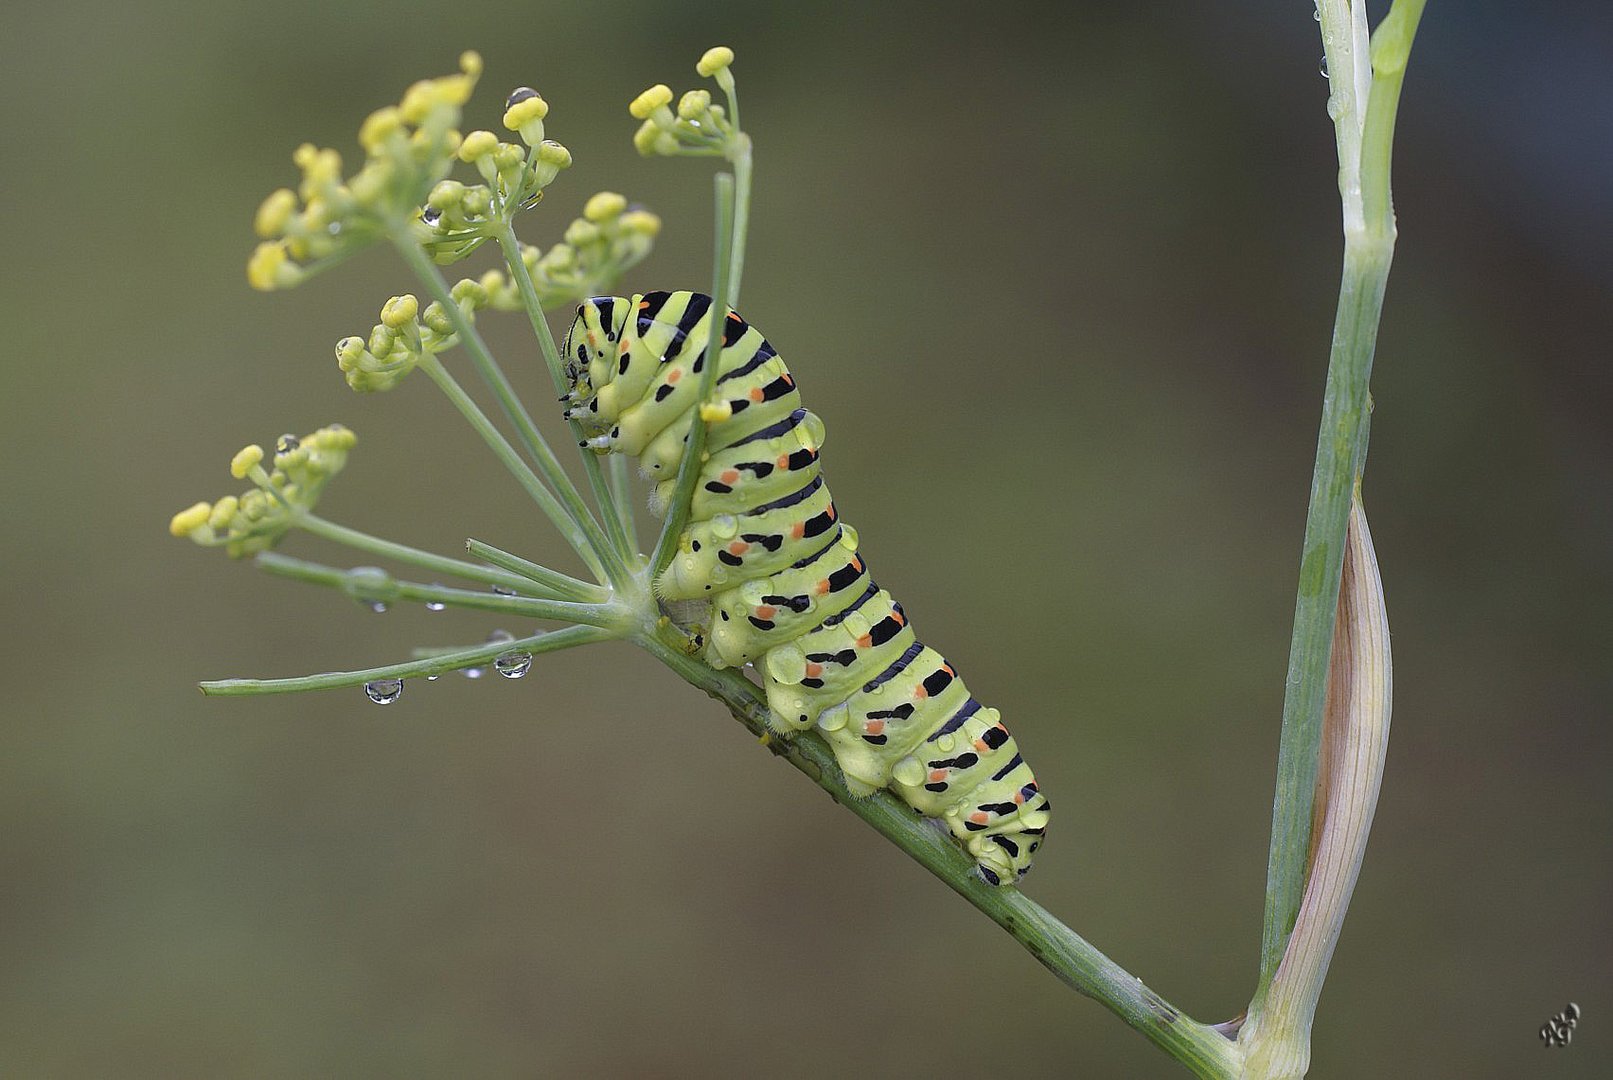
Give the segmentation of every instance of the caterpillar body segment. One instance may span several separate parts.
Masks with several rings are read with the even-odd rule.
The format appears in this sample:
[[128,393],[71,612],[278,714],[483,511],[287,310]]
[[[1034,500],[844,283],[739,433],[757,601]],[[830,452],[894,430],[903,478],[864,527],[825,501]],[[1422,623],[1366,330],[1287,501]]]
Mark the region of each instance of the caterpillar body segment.
[[802,405],[793,377],[775,349],[736,312],[722,321],[715,402],[697,401],[715,309],[709,297],[687,291],[591,299],[580,306],[566,341],[566,416],[579,422],[593,451],[636,456],[643,475],[655,483],[651,506],[664,513],[693,422],[708,423],[707,448],[678,550],[654,586],[663,602],[704,605],[705,660],[717,668],[753,664],[762,675],[774,729],[785,736],[816,726],[831,747],[854,794],[888,787],[919,813],[941,822],[975,861],[988,884],[1012,883],[1027,872],[1050,819],[1048,803],[996,710],[978,703],[942,655],[918,641],[899,603],[874,582],[858,549],[855,531],[840,521],[820,468],[823,423]]

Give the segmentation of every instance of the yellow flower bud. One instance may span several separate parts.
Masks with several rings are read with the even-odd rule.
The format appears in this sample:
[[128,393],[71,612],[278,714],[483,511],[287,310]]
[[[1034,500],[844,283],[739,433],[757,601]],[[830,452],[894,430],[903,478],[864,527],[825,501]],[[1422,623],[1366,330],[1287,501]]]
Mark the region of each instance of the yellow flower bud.
[[483,69],[483,61],[479,53],[473,50],[466,50],[459,56],[459,64],[462,72],[467,76],[473,79],[478,78]]
[[680,99],[677,108],[678,117],[685,120],[697,120],[709,109],[711,102],[710,92],[702,89],[687,91]]
[[528,87],[521,87],[511,93],[507,101],[503,121],[504,126],[510,131],[521,131],[524,126],[535,120],[540,121],[546,118],[549,110],[547,104],[536,91]]
[[271,193],[259,207],[254,220],[254,228],[256,235],[263,239],[269,239],[282,234],[297,206],[297,197],[290,189],[282,188]]
[[635,149],[643,156],[653,156],[657,151],[657,146],[662,133],[656,124],[651,120],[646,119],[634,134],[632,139]]
[[371,113],[361,125],[358,140],[365,150],[373,154],[380,150],[389,136],[403,129],[404,125],[402,113],[397,106],[386,106]]
[[389,299],[381,310],[381,320],[383,325],[392,330],[397,330],[414,321],[419,309],[417,298],[411,294],[404,294]]
[[301,275],[298,267],[288,261],[285,241],[264,241],[257,246],[249,260],[247,270],[248,281],[252,288],[262,291],[269,291],[296,284]]
[[212,511],[211,505],[206,502],[199,502],[174,515],[170,523],[170,534],[176,537],[185,537],[207,524]]
[[629,112],[633,118],[642,120],[647,119],[658,109],[665,107],[672,101],[673,95],[671,89],[664,84],[657,84],[642,92],[630,103]]
[[634,210],[623,214],[620,220],[620,225],[623,231],[628,233],[652,237],[658,235],[662,224],[661,219],[654,213],[642,210]]
[[256,443],[245,447],[234,456],[230,465],[230,472],[235,479],[244,479],[253,468],[259,465],[264,456],[264,449]]
[[590,221],[582,219],[575,219],[567,228],[564,234],[565,242],[575,248],[583,247],[598,241],[601,236],[599,226]]
[[627,203],[625,197],[615,192],[602,191],[595,194],[587,202],[583,210],[583,217],[589,221],[598,223],[617,217],[626,209]]
[[696,67],[697,73],[704,77],[710,77],[731,65],[735,57],[732,49],[725,46],[718,46],[707,50],[702,56]]
[[572,157],[568,149],[558,142],[551,140],[546,140],[538,147],[537,160],[560,169],[569,168],[572,163]]
[[235,516],[238,506],[238,499],[234,496],[224,496],[213,507],[207,522],[209,528],[216,530],[223,530]]
[[466,136],[460,145],[458,155],[463,162],[472,163],[494,151],[499,146],[499,140],[494,133],[484,130],[477,130]]

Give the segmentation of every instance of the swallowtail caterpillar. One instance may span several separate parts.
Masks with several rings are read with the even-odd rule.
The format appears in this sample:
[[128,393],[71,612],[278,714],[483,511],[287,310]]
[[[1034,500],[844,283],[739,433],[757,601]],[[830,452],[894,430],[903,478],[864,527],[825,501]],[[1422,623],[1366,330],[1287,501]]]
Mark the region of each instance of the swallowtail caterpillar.
[[919,813],[941,822],[975,861],[982,879],[993,885],[1015,882],[1027,872],[1050,819],[1048,802],[996,710],[977,702],[941,654],[917,641],[900,605],[872,580],[852,529],[840,522],[819,468],[823,423],[804,407],[784,361],[756,329],[731,312],[723,325],[715,418],[701,421],[698,397],[714,311],[710,296],[684,291],[592,299],[581,305],[566,341],[567,417],[580,422],[594,451],[635,456],[645,477],[656,484],[652,504],[660,511],[670,502],[690,425],[709,421],[706,453],[678,550],[654,586],[663,602],[704,602],[704,660],[719,668],[752,664],[763,676],[774,731],[785,737],[815,725],[832,748],[854,795],[888,787]]

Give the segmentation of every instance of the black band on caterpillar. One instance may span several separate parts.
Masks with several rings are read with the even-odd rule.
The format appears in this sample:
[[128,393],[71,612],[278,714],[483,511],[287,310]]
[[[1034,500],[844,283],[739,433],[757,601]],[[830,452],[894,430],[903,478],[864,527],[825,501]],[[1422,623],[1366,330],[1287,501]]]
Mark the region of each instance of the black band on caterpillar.
[[[801,405],[793,378],[774,348],[737,313],[728,314],[718,355],[717,398],[728,405],[727,418],[712,422],[688,522],[672,562],[655,584],[664,601],[708,600],[705,659],[717,668],[753,663],[763,676],[774,728],[784,736],[816,725],[833,749],[852,792],[863,795],[888,786],[917,812],[941,821],[975,861],[982,879],[993,885],[1015,881],[1027,872],[1049,821],[1049,805],[997,712],[973,699],[944,657],[917,641],[902,609],[869,575],[852,530],[840,523],[819,467],[823,423]],[[581,305],[566,341],[567,416],[582,423],[593,449],[638,457],[643,474],[658,483],[652,501],[659,511],[670,496],[686,437],[697,417],[699,377],[714,311],[710,297],[690,292],[658,292],[627,298],[597,297]]]

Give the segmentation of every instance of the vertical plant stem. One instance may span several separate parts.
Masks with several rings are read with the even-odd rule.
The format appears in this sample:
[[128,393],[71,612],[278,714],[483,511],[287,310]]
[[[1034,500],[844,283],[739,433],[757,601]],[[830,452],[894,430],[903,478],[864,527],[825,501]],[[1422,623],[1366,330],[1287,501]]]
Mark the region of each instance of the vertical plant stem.
[[716,227],[714,280],[702,380],[668,511],[651,560],[652,574],[657,575],[669,564],[677,547],[678,539],[687,523],[694,489],[703,462],[708,424],[700,412],[713,394],[718,378],[728,305],[725,299],[733,239],[734,184],[732,175],[720,173],[714,178]]
[[394,245],[454,325],[456,335],[483,379],[514,426],[534,465],[557,497],[564,513],[584,536],[592,554],[583,556],[600,579],[620,588],[628,577],[619,551],[609,543],[585,502],[536,426],[471,321],[454,301],[445,279],[425,251],[404,232],[394,236]]
[[1212,1027],[1193,1021],[1014,886],[988,886],[977,876],[973,863],[959,848],[886,790],[865,799],[848,792],[832,750],[815,732],[804,732],[784,741],[771,734],[766,725],[768,707],[751,682],[734,670],[717,671],[684,651],[669,630],[660,636],[646,635],[634,640],[685,679],[725,705],[740,723],[847,809],[858,816],[1010,934],[1067,986],[1097,1001],[1201,1078],[1228,1080],[1238,1077],[1242,1051],[1230,1040]]
[[[1258,1015],[1298,914],[1308,869],[1323,717],[1352,490],[1365,462],[1370,400],[1368,388],[1395,235],[1390,188],[1390,146],[1405,64],[1423,5],[1422,0],[1398,0],[1371,43],[1372,75],[1368,100],[1361,104],[1354,68],[1333,74],[1341,155],[1352,142],[1360,146],[1359,171],[1342,161],[1345,238],[1343,268],[1307,515],[1287,676],[1268,865],[1259,982],[1250,1012]],[[1332,64],[1336,44],[1354,34],[1354,54],[1368,46],[1360,31],[1339,23],[1357,15],[1340,2],[1319,6]],[[1359,176],[1359,190],[1347,181],[1352,172]],[[1344,124],[1362,132],[1358,143]]]
[[[726,300],[730,308],[737,308],[739,298],[747,245],[752,183],[752,152],[750,138],[741,132],[738,137],[738,147],[732,156],[735,190],[732,233],[732,253],[730,258]],[[737,108],[734,119],[737,125]]]
[[[557,393],[564,394],[568,391],[558,347],[545,317],[531,275],[522,258],[513,226],[507,219],[497,226],[496,237],[519,293]],[[602,518],[608,538],[625,565],[633,562],[637,555],[636,546],[629,538],[630,533],[623,518],[616,494],[606,483],[598,455],[589,450],[581,454],[585,475]],[[567,421],[574,442],[582,443],[584,436],[576,420]]]

